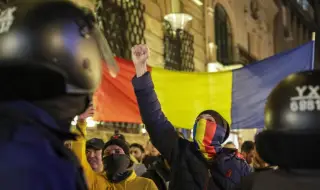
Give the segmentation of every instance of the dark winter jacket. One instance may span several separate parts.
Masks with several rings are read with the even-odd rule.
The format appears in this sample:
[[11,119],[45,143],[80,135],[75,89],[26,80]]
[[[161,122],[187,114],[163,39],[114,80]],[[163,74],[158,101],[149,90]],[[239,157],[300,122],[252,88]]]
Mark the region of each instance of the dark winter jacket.
[[[193,190],[221,189],[214,184],[211,176],[210,165],[200,152],[199,152],[194,143],[179,137],[172,124],[167,119],[161,109],[161,107],[154,90],[154,86],[149,72],[138,78],[134,77],[132,81],[137,99],[142,119],[150,136],[153,145],[158,149],[161,154],[168,162],[171,167],[171,176],[169,188],[175,190],[180,190],[184,189]],[[235,173],[245,171],[239,175],[247,175],[249,171],[245,162],[243,160],[244,165],[238,166],[239,161],[231,164],[230,169],[234,171]],[[234,183],[240,182],[240,178],[239,176]],[[228,174],[221,174],[222,178],[226,178],[223,176]]]
[[141,176],[147,178],[148,178],[153,180],[157,186],[159,190],[167,190],[168,188],[169,181],[170,175],[170,170],[166,164],[163,157],[161,156],[159,156],[157,160],[153,162],[146,172]]
[[252,173],[251,175],[244,177],[240,186],[235,190],[313,190],[317,189],[320,185],[320,170],[300,170],[292,171],[284,170],[278,169],[280,170],[269,170],[258,172]]
[[21,101],[15,102],[0,103],[0,150],[2,153],[0,157],[0,189],[7,190],[43,190],[47,189],[56,190],[84,190],[87,188],[80,164],[71,151],[64,146],[63,139],[68,136],[65,132],[60,131],[58,126],[52,117],[39,108],[27,102]]

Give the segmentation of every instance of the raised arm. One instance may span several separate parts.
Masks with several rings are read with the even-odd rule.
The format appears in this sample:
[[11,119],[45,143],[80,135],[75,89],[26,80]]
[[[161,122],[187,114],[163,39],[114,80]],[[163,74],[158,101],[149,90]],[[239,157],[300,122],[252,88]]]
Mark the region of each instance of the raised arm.
[[72,142],[72,149],[75,154],[79,160],[83,168],[84,172],[89,188],[93,186],[95,182],[94,182],[97,176],[97,175],[93,170],[87,160],[85,150],[86,152],[86,138],[85,138],[87,134],[86,129],[86,123],[85,119],[93,114],[93,110],[92,108],[88,108],[85,113],[82,114],[79,118],[77,123],[77,127],[75,131],[72,131],[77,134],[78,134],[78,137],[76,141]]
[[136,75],[132,81],[140,111],[141,116],[143,121],[150,136],[152,143],[167,160],[168,160],[170,164],[179,150],[178,141],[179,138],[173,126],[167,119],[161,109],[161,106],[156,95],[150,73],[147,70],[147,63],[149,55],[149,51],[147,45],[138,45],[132,48],[132,56],[136,71]]

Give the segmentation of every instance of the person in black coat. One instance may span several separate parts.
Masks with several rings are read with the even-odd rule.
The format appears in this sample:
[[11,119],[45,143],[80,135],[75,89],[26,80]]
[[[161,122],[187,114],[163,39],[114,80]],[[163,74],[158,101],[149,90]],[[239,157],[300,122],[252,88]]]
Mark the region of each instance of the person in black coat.
[[[148,48],[144,45],[139,45],[132,48],[132,56],[136,70],[136,75],[132,81],[140,111],[141,116],[152,142],[162,155],[168,162],[171,168],[172,175],[171,180],[169,185],[170,189],[190,189],[194,190],[219,189],[229,189],[240,182],[241,177],[249,174],[249,166],[237,151],[223,149],[222,144],[228,137],[230,130],[228,122],[217,112],[213,110],[206,110],[200,113],[195,119],[193,133],[195,137],[192,142],[180,137],[171,123],[167,119],[161,109],[161,106],[157,98],[152,80],[149,72],[147,72]],[[228,163],[217,164],[217,157],[220,162],[228,161]],[[228,154],[228,158],[223,156]]]
[[170,175],[170,167],[163,157],[162,156],[158,156],[156,161],[154,161],[148,169],[142,176],[143,177],[151,179],[154,181],[159,190],[168,190],[168,187]]

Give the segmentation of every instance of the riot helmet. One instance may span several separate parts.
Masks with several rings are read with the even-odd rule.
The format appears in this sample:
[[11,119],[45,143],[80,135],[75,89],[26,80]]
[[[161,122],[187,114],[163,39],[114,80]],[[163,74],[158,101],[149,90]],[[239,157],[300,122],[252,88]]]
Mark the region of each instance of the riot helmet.
[[272,91],[267,100],[265,108],[265,130],[257,135],[256,140],[257,150],[262,159],[271,164],[286,168],[320,168],[316,154],[320,153],[319,147],[311,147],[320,143],[320,71],[304,71],[298,73],[292,74],[281,81]]
[[0,98],[2,101],[8,99],[23,99],[38,100],[67,94],[78,95],[87,95],[93,93],[100,83],[102,72],[102,67],[107,66],[110,74],[114,77],[119,70],[107,41],[98,26],[93,13],[87,9],[83,9],[68,1],[64,0],[28,1],[18,1],[2,8],[0,15],[0,82],[2,86]]

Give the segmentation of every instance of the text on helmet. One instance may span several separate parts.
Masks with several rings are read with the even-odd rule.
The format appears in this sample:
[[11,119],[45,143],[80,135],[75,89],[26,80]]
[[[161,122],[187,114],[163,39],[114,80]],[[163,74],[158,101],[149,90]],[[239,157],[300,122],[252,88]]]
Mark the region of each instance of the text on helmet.
[[291,111],[295,112],[300,111],[320,111],[320,98],[319,91],[320,87],[319,86],[303,85],[304,86],[299,86],[295,88],[297,92],[298,96],[292,97],[290,98],[291,102],[290,103],[290,107]]

